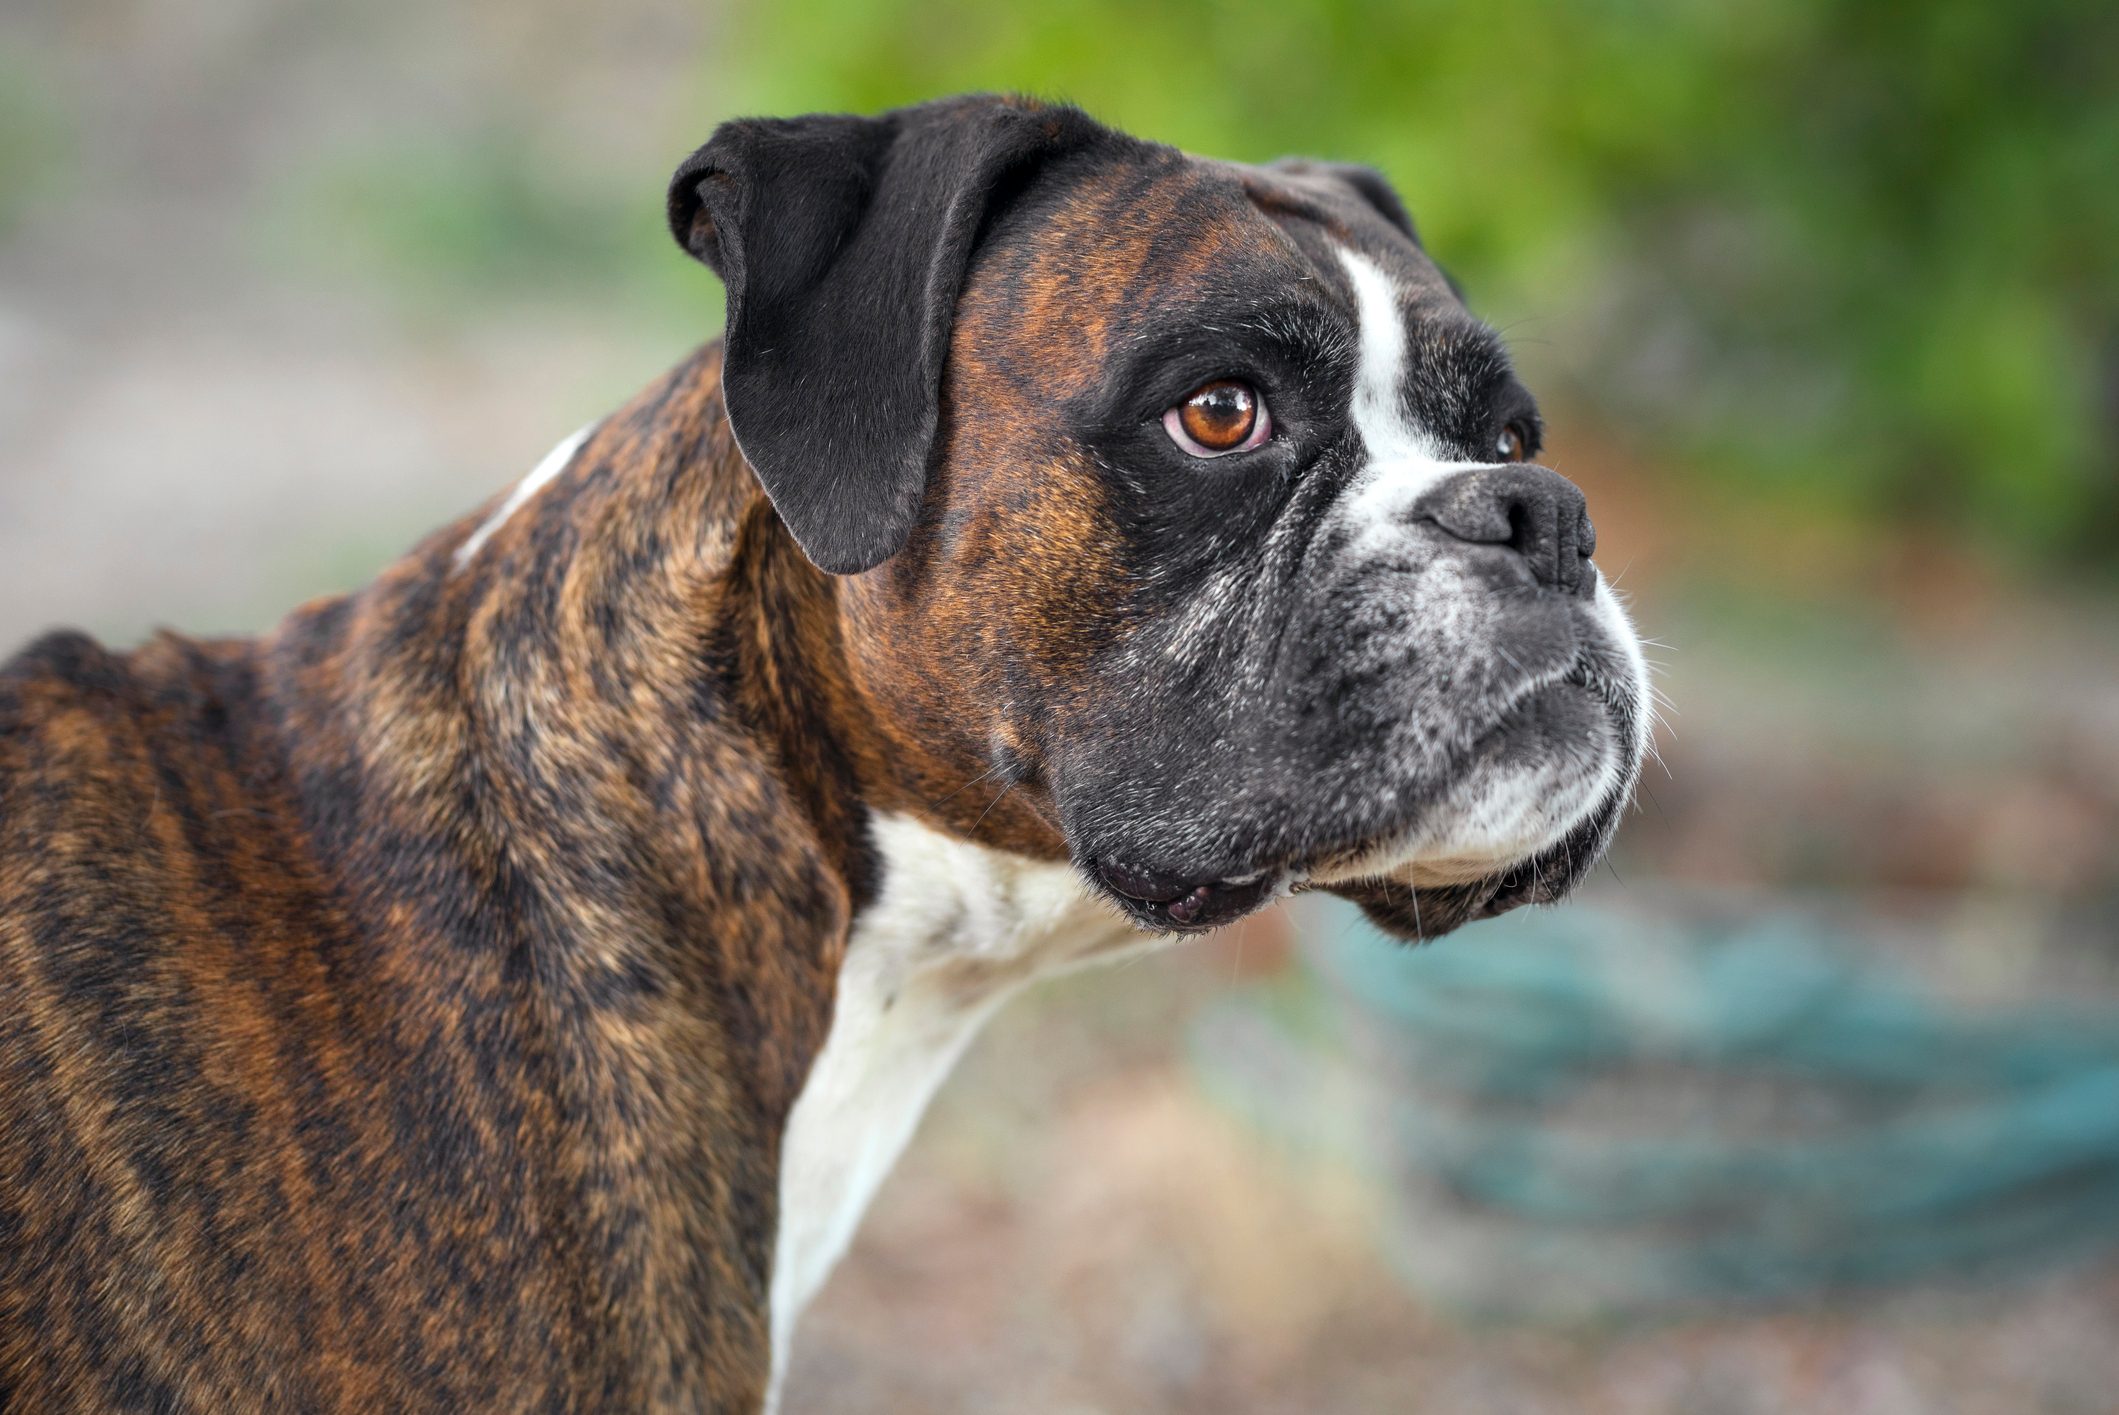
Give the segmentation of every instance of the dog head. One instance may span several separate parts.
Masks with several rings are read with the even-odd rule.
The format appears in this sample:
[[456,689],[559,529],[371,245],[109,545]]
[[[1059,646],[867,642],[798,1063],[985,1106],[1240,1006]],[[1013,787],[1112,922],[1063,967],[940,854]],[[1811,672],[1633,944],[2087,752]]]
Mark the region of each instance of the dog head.
[[1647,743],[1646,676],[1634,632],[1592,556],[1595,537],[1579,490],[1536,463],[1540,418],[1495,333],[1469,313],[1384,180],[1366,169],[1298,162],[1252,167],[1197,158],[1105,129],[1071,108],[979,96],[883,114],[730,122],[679,169],[670,191],[672,229],[729,287],[723,394],[734,435],[796,543],[837,585],[842,625],[860,694],[917,809],[954,833],[1016,848],[1067,851],[1093,881],[1146,927],[1193,930],[1223,923],[1292,888],[1328,887],[1401,936],[1429,936],[1518,904],[1558,899],[1598,858],[1629,796]]

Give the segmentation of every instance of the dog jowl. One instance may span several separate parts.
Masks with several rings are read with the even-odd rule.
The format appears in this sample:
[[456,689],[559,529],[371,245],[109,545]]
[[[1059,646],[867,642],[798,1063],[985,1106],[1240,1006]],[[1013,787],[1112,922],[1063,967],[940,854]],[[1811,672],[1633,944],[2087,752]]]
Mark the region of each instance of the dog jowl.
[[1645,675],[1578,490],[1537,463],[1541,422],[1495,334],[1466,311],[1388,186],[1366,168],[1212,162],[1116,133],[1065,107],[981,96],[885,114],[731,122],[681,166],[669,190],[671,228],[728,286],[725,335],[355,594],[305,606],[257,641],[157,639],[128,654],[55,633],[0,669],[0,1391],[23,1409],[755,1410],[770,1403],[800,1316],[952,1061],[995,1005],[1035,976],[1225,923],[1298,889],[1334,890],[1407,939],[1565,893],[1607,844],[1645,750]]

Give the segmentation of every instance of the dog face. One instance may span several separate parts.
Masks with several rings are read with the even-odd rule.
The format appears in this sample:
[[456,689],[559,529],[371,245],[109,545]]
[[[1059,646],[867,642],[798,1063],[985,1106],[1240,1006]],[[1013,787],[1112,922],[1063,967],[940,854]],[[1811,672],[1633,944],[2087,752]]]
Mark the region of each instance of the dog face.
[[[1327,887],[1358,901],[1388,930],[1414,937],[1565,892],[1599,856],[1630,793],[1646,743],[1646,679],[1635,636],[1593,561],[1594,535],[1577,489],[1536,465],[1539,417],[1494,333],[1468,313],[1380,177],[1357,168],[1207,162],[1100,129],[1073,111],[982,98],[865,119],[798,120],[741,149],[701,149],[673,187],[672,224],[731,281],[726,395],[734,432],[798,541],[841,581],[842,614],[860,685],[919,804],[961,833],[1019,848],[1063,848],[1140,923],[1164,930],[1214,927],[1293,887]],[[800,151],[802,123],[828,122],[839,168]],[[803,209],[833,212],[805,251],[787,252]],[[954,806],[944,794],[976,778],[990,785]]]

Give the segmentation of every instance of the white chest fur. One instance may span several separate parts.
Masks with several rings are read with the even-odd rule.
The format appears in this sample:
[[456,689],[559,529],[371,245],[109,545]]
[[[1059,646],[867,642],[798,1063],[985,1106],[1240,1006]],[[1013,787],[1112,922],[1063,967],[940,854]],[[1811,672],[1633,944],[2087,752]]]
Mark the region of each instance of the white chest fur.
[[1122,951],[1154,945],[1089,890],[1069,866],[1040,862],[950,838],[908,817],[877,817],[873,828],[883,870],[878,898],[857,918],[838,982],[832,1027],[791,1114],[782,1149],[779,1228],[771,1298],[776,1387],[797,1319],[849,1244],[867,1204],[910,1138],[932,1095],[982,1024],[1008,996],[1029,982]]

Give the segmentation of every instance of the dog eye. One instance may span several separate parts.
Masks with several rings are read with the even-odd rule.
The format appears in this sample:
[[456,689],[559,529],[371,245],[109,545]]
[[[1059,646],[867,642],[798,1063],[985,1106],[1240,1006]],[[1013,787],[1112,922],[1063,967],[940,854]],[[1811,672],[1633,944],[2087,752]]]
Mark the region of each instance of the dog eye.
[[1236,379],[1220,379],[1201,386],[1164,414],[1163,426],[1174,443],[1189,455],[1200,458],[1216,457],[1253,448],[1265,442],[1273,430],[1270,415],[1255,387]]
[[1502,462],[1521,462],[1527,460],[1532,442],[1530,428],[1521,422],[1512,422],[1503,427],[1497,439],[1495,451]]

